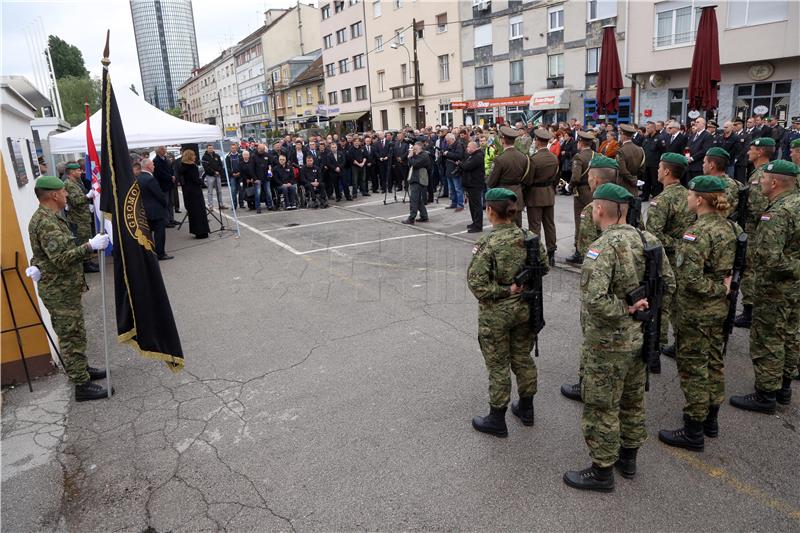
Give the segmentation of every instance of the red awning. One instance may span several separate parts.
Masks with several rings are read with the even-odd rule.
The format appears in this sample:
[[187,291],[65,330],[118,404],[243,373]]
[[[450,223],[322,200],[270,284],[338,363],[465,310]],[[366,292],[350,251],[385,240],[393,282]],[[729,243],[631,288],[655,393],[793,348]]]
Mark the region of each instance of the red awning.
[[615,27],[611,26],[606,26],[604,30],[601,52],[600,68],[598,73],[597,90],[597,111],[601,113],[614,113],[618,111],[619,98],[620,90],[624,87],[621,72],[618,55],[615,32]]
[[450,104],[452,109],[468,109],[491,108],[510,106],[528,106],[530,102],[531,96],[520,96],[497,98],[481,100],[465,101],[455,101]]
[[703,7],[698,29],[693,56],[691,73],[688,91],[688,109],[712,110],[718,108],[718,85],[721,79],[718,32],[716,15],[714,6]]

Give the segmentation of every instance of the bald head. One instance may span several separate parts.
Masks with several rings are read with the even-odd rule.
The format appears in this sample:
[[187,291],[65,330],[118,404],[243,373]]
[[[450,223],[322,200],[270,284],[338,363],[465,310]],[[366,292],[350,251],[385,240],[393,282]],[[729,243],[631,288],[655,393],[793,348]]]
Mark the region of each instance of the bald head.
[[152,173],[154,168],[154,164],[152,160],[150,159],[144,158],[140,163],[142,171],[150,173]]

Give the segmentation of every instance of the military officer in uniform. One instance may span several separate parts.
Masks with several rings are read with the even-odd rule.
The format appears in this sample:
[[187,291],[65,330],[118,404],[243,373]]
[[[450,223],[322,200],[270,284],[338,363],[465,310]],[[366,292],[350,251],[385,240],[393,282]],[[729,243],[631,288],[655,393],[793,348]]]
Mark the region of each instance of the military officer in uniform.
[[728,299],[737,238],[743,229],[726,217],[729,210],[727,184],[721,176],[702,176],[694,177],[689,184],[687,203],[690,210],[698,216],[696,222],[686,229],[675,253],[675,273],[678,287],[675,298],[675,307],[681,310],[675,317],[677,352],[676,360],[681,386],[685,400],[683,412],[684,425],[680,429],[659,431],[659,440],[668,445],[701,452],[704,448],[704,435],[713,438],[718,436],[718,412],[724,397],[724,367],[723,358],[724,334],[722,326],[728,311]]
[[[651,201],[647,212],[646,229],[658,238],[662,244],[671,268],[675,270],[675,256],[678,245],[686,230],[696,217],[689,209],[687,202],[688,191],[681,183],[681,179],[688,167],[688,161],[686,157],[680,154],[667,152],[661,156],[658,169],[658,180],[663,186],[663,191]],[[675,324],[675,307],[666,298],[662,310],[660,343],[662,355],[675,358],[675,345],[668,345],[668,333],[670,321]]]
[[105,370],[89,367],[86,356],[86,341],[81,296],[86,287],[82,266],[94,251],[105,249],[109,243],[109,236],[100,233],[86,242],[76,244],[65,219],[60,214],[67,204],[67,192],[64,184],[58,177],[42,176],[35,181],[35,192],[40,204],[29,223],[29,233],[33,256],[30,266],[25,273],[37,283],[39,295],[51,315],[53,327],[59,339],[60,351],[66,366],[65,370],[70,380],[75,386],[75,401],[92,400],[108,396],[106,389],[91,382],[105,377]]
[[[493,188],[486,192],[486,215],[493,227],[492,232],[480,238],[473,249],[473,257],[467,271],[467,285],[479,302],[478,338],[489,376],[489,395],[490,413],[484,417],[475,417],[472,422],[474,429],[499,437],[507,437],[508,433],[505,418],[506,409],[510,400],[511,386],[509,368],[516,375],[519,400],[512,403],[512,413],[520,419],[524,425],[533,425],[534,419],[533,397],[537,391],[537,370],[531,354],[535,338],[529,324],[529,305],[521,299],[522,288],[514,283],[515,277],[525,265],[526,249],[524,244],[525,232],[514,224],[519,199],[513,191],[502,188]],[[545,250],[541,245],[540,257],[544,258]]]
[[515,193],[517,200],[515,219],[517,226],[521,228],[522,212],[524,208],[522,186],[530,170],[530,159],[527,154],[523,154],[514,147],[515,139],[524,132],[507,126],[500,126],[499,131],[504,151],[495,158],[493,169],[487,181],[488,188],[495,188],[500,187],[508,189]]
[[644,150],[633,142],[633,135],[638,131],[634,126],[627,124],[622,124],[619,129],[620,131],[621,145],[617,153],[616,157],[619,167],[619,184],[626,188],[632,195],[636,196],[638,189],[638,182],[644,167],[645,161],[645,155]]
[[741,409],[771,414],[775,411],[776,403],[789,404],[791,400],[791,379],[797,375],[800,352],[800,192],[797,187],[797,175],[800,170],[793,162],[778,160],[764,166],[759,187],[770,203],[761,215],[750,245],[754,251],[749,257],[752,261],[752,301],[754,305],[752,325],[750,335],[750,352],[755,374],[755,392],[744,396],[731,396],[730,404]]
[[[88,193],[84,190],[81,178],[81,167],[76,163],[68,163],[65,167],[65,188],[67,192],[67,206],[64,214],[76,240],[79,243],[85,242],[91,237],[92,227],[90,204],[89,200],[93,197],[94,191]],[[91,273],[99,272],[99,267],[87,259],[83,266],[84,272]]]
[[528,221],[528,229],[539,236],[543,224],[549,265],[554,267],[555,263],[556,240],[557,242],[554,211],[556,187],[558,183],[559,163],[558,159],[548,148],[548,141],[553,137],[549,130],[540,128],[534,131],[535,152],[531,157],[531,165],[526,184],[524,195]]
[[[637,451],[647,438],[644,413],[645,365],[641,355],[643,339],[641,324],[633,319],[634,312],[648,309],[648,301],[644,298],[628,304],[626,296],[642,283],[645,272],[644,242],[653,246],[660,244],[652,234],[642,233],[625,223],[629,202],[633,197],[624,187],[608,183],[598,187],[593,193],[593,218],[603,231],[601,237],[592,243],[582,267],[581,282],[581,319],[584,330],[582,353],[583,380],[581,384],[584,407],[581,423],[582,430],[593,464],[585,470],[566,472],[563,477],[565,483],[574,488],[607,492],[614,489],[613,466],[617,466],[625,478],[635,476]],[[664,280],[669,291],[674,290],[674,277],[668,263],[664,258]]]
[[782,145],[783,159],[788,160],[792,160],[796,165],[799,161],[794,160],[791,156],[793,149],[796,145],[794,143],[800,140],[800,116],[791,117],[791,129],[788,129],[784,134]]
[[726,185],[726,194],[728,202],[728,210],[726,217],[735,219],[736,210],[738,206],[738,200],[740,187],[738,182],[729,176],[725,172],[730,160],[730,155],[727,151],[720,147],[712,147],[707,151],[703,161],[703,169],[704,175],[718,177],[724,181]]
[[569,187],[574,196],[573,205],[575,228],[575,244],[576,250],[574,254],[566,259],[567,263],[582,264],[584,256],[580,252],[578,248],[579,233],[581,222],[581,214],[583,210],[592,200],[592,194],[589,187],[587,174],[589,169],[589,164],[594,154],[593,148],[595,137],[592,132],[578,131],[578,151],[572,159],[572,172]]

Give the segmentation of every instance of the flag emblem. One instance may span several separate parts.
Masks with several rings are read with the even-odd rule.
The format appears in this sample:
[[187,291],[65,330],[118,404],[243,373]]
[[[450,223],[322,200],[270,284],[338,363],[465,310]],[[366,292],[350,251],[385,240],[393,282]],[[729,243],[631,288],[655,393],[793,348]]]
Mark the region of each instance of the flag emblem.
[[586,257],[594,260],[595,259],[599,256],[600,251],[598,250],[593,249],[589,249],[587,253]]
[[692,242],[696,241],[696,235],[691,233],[686,233],[683,235],[683,239],[687,241]]

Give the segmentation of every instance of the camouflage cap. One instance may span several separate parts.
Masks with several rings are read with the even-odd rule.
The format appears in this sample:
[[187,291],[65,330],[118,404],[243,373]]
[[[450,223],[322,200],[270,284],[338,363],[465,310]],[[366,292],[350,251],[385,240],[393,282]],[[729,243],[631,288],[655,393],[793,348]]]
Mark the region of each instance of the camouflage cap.
[[730,155],[728,151],[720,147],[713,147],[708,149],[706,153],[707,156],[720,157],[726,159],[730,159]]
[[56,190],[62,189],[65,187],[64,183],[60,178],[53,176],[42,176],[35,180],[35,189]]
[[610,183],[605,183],[598,187],[593,194],[593,199],[608,200],[617,203],[628,203],[632,196],[625,188],[619,185]]
[[609,168],[617,170],[620,168],[616,160],[605,156],[600,154],[596,154],[591,160],[589,164],[589,169],[596,168]]
[[660,157],[660,161],[663,161],[668,163],[680,165],[684,167],[688,167],[688,159],[684,155],[672,152],[666,152]]
[[485,201],[499,201],[508,200],[517,201],[517,195],[512,191],[508,189],[502,188],[491,188],[486,192],[485,197]]
[[800,170],[797,165],[790,161],[782,160],[777,160],[764,165],[762,168],[765,173],[785,175],[790,176],[794,176],[800,173]]
[[689,190],[697,192],[720,192],[726,190],[726,182],[721,178],[716,176],[702,175],[694,177],[689,183]]
[[792,149],[796,148],[800,148],[800,138],[796,138],[798,139],[794,139],[790,144],[790,146]]
[[752,140],[750,144],[751,146],[762,147],[775,147],[776,145],[775,140],[770,137],[763,137]]
[[75,163],[67,163],[65,167],[66,170],[80,170],[81,168],[81,166],[79,164]]

